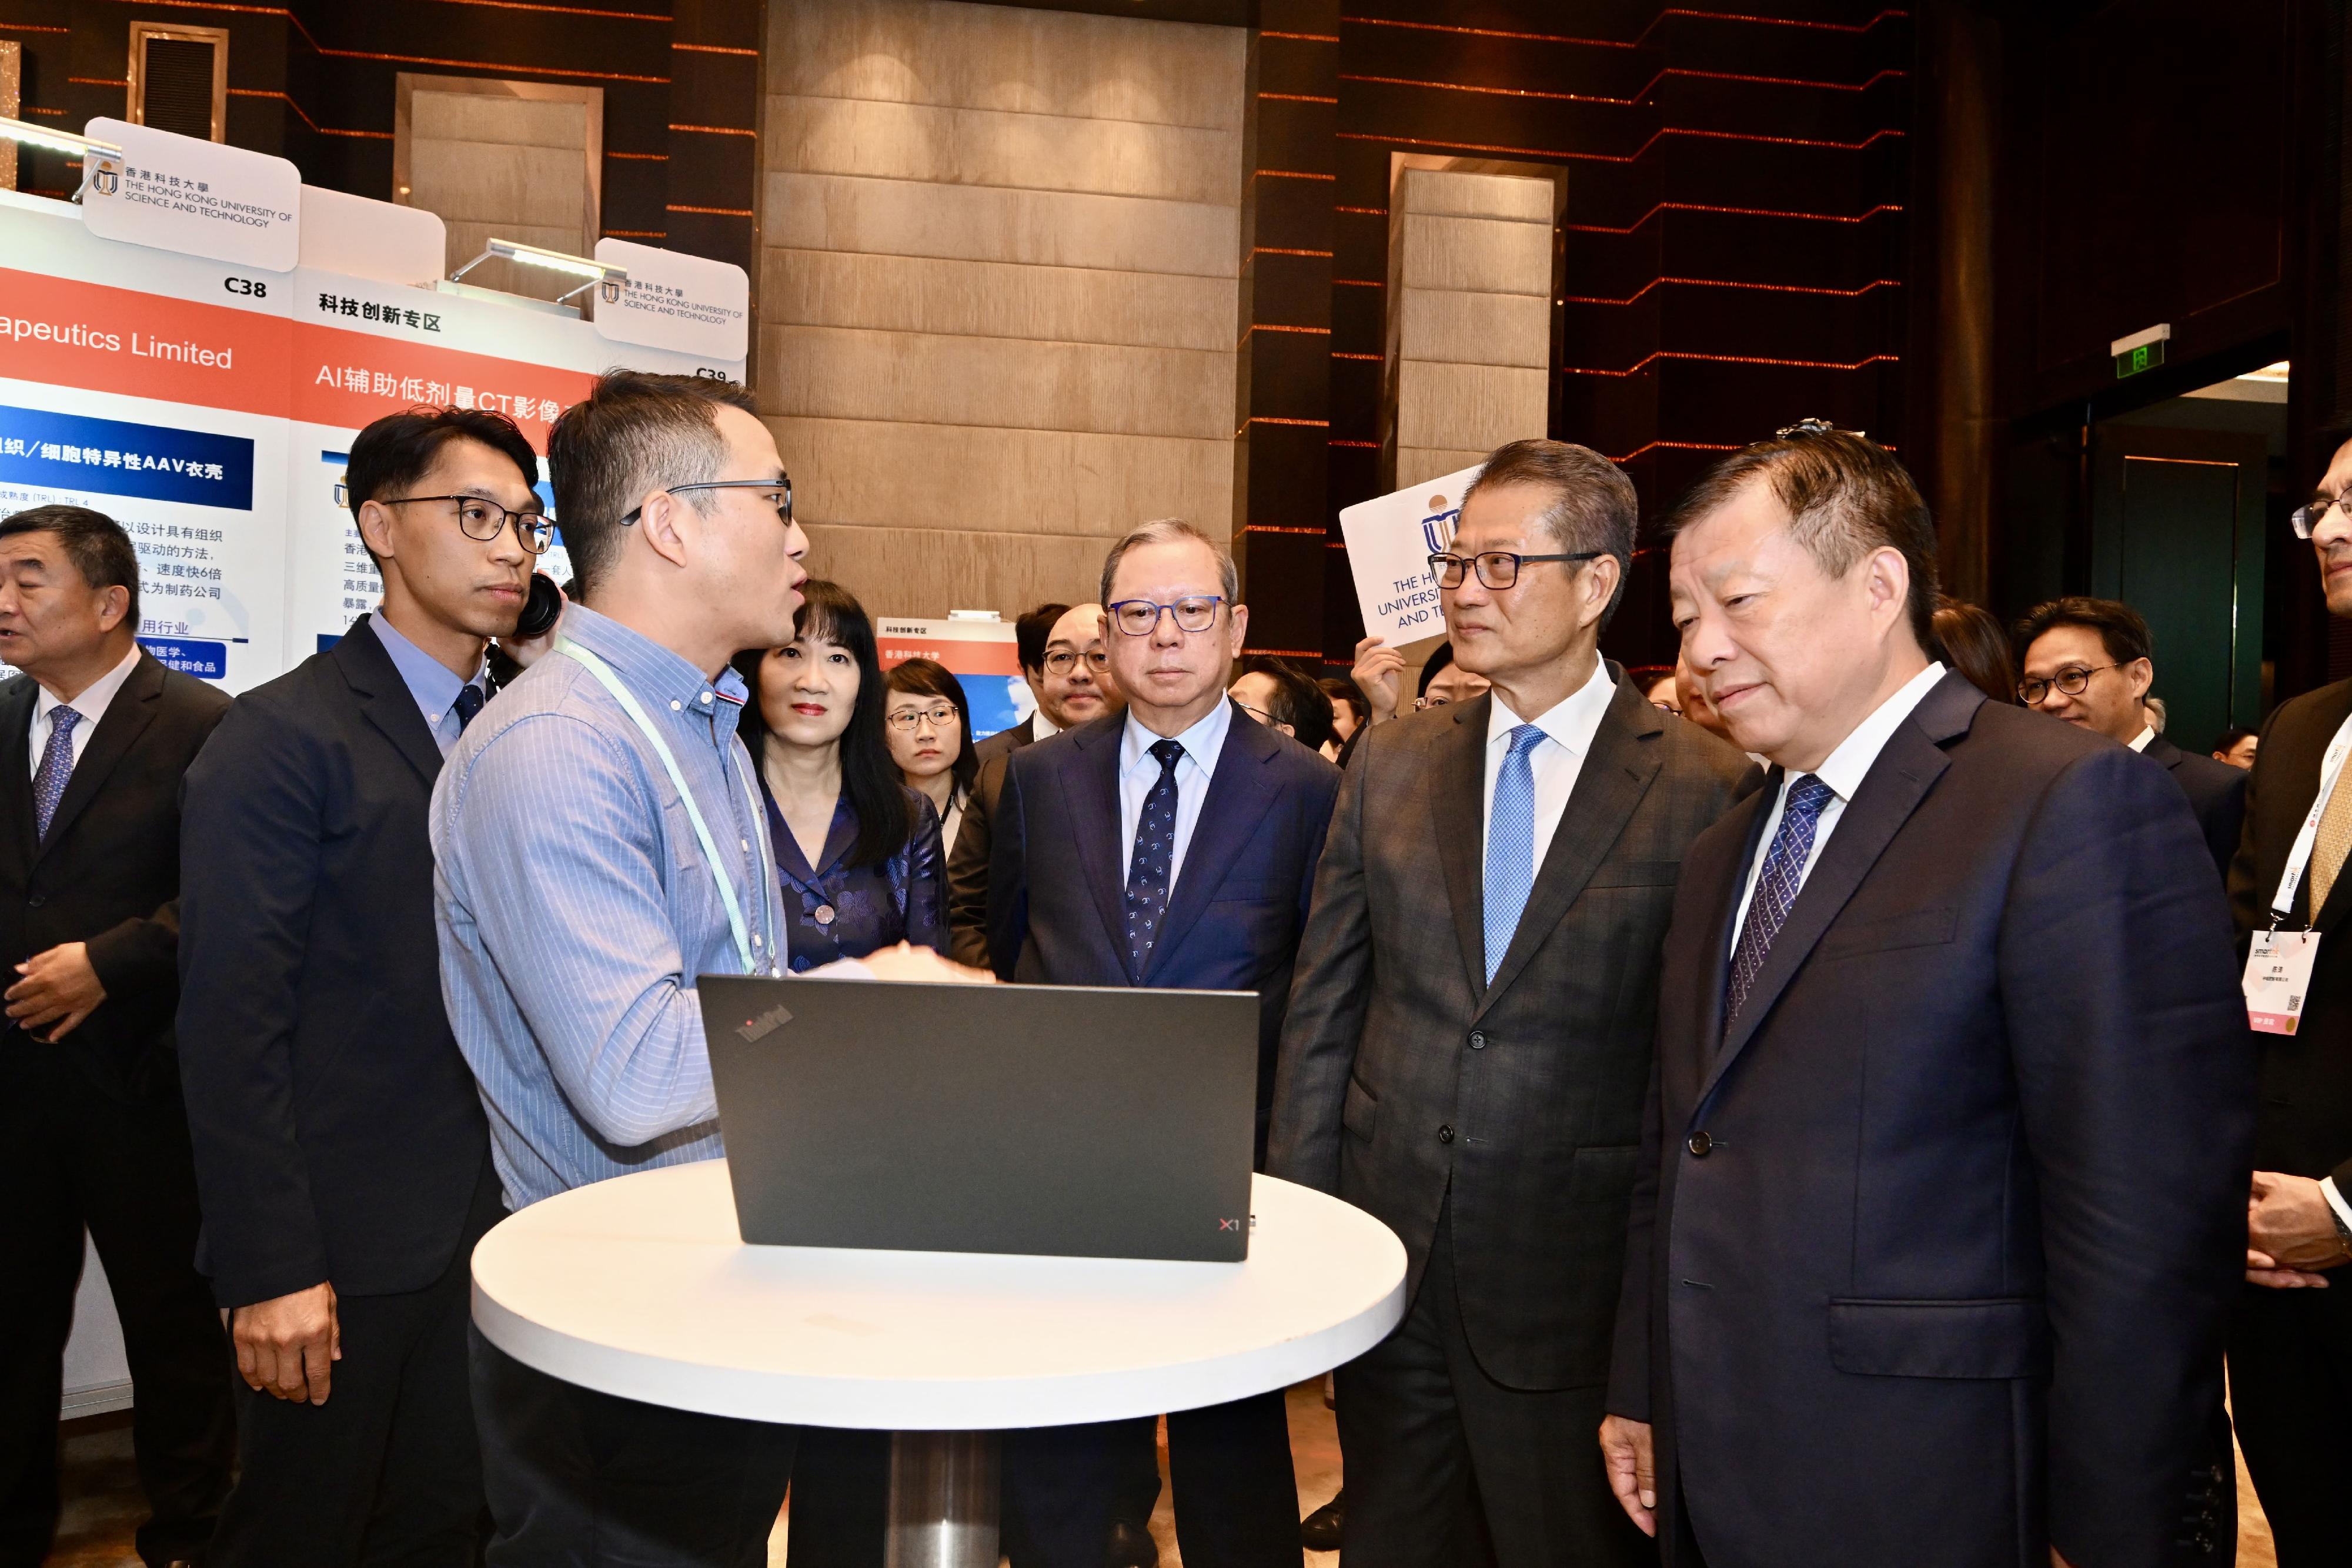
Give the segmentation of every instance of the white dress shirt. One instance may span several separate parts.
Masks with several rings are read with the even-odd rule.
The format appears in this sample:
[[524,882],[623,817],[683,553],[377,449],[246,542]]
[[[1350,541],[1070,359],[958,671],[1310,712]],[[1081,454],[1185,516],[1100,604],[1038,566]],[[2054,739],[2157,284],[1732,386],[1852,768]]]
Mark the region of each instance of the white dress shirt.
[[[1833,793],[1818,818],[1811,846],[1797,881],[1800,891],[1830,840],[1846,807],[1894,732],[1947,673],[1944,664],[1932,662],[1864,718],[1812,773]],[[1736,951],[1760,872],[1782,818],[1790,786],[1801,774],[1784,773],[1746,873],[1744,888],[1729,934],[1729,949]]]
[[2152,726],[2144,726],[2141,731],[2128,744],[2129,748],[2137,752],[2145,752],[2146,748],[2155,737],[2157,732]]
[[1044,740],[1060,732],[1060,727],[1049,718],[1041,706],[1032,711],[1029,721],[1032,727],[1032,743]]
[[87,687],[68,704],[60,702],[45,687],[39,688],[30,726],[28,777],[37,778],[46,746],[54,727],[51,716],[60,706],[72,706],[82,717],[69,736],[72,763],[78,766],[108,707],[139,661],[142,650],[134,642],[132,649],[118,665]]
[[1499,694],[1491,694],[1482,795],[1482,865],[1499,768],[1508,754],[1511,732],[1528,721],[1535,724],[1546,737],[1528,756],[1534,788],[1533,831],[1533,865],[1539,873],[1599,726],[1615,693],[1605,662],[1595,658],[1593,674],[1574,692],[1531,722],[1514,714]]
[[[1185,750],[1175,769],[1178,796],[1169,884],[1171,896],[1181,873],[1190,841],[1231,725],[1231,702],[1221,699],[1208,715],[1174,738]],[[1122,734],[1119,769],[1122,886],[1127,868],[1131,865],[1139,826],[1146,799],[1161,774],[1161,765],[1150,750],[1161,737],[1146,728],[1129,710]]]

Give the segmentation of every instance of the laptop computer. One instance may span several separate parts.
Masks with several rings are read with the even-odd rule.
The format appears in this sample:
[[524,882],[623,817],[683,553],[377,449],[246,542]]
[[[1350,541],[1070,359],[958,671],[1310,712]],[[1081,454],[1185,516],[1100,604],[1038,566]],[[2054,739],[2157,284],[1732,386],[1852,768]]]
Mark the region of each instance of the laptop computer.
[[698,982],[741,1238],[751,1244],[1228,1261],[1247,1257],[1259,1006],[1254,993],[706,976]]

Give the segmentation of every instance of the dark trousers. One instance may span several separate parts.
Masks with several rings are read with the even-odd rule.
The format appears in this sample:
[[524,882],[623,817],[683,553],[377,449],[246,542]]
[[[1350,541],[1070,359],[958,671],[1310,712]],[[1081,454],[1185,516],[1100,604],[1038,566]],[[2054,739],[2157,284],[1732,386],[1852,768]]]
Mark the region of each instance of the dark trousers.
[[883,1431],[803,1427],[793,1464],[787,1568],[883,1568],[886,1554],[891,1433]]
[[2330,1288],[2276,1291],[2247,1286],[2233,1314],[2229,1348],[2231,1411],[2248,1470],[2273,1535],[2279,1568],[2308,1568],[2345,1563],[2347,1550],[2344,1502],[2352,1481],[2352,1266],[2329,1271]]
[[790,1480],[799,1428],[704,1415],[623,1399],[570,1385],[529,1368],[468,1328],[472,1389],[487,1497],[496,1529],[487,1557],[494,1568],[766,1568],[768,1542]]
[[222,1515],[206,1568],[459,1568],[479,1561],[484,1511],[480,1463],[471,1406],[467,1335],[472,1246],[505,1212],[486,1149],[467,1226],[444,1274],[424,1290],[385,1296],[340,1296],[336,1301],[342,1358],[332,1364],[330,1396],[322,1406],[282,1400],[239,1385],[239,1478]]
[[199,1216],[185,1117],[176,1089],[131,1102],[104,1094],[71,1061],[75,1040],[46,1045],[12,1028],[0,1034],[0,1565],[36,1565],[49,1548],[58,1519],[58,1448],[63,1350],[69,1336],[88,1228],[110,1284],[135,1387],[132,1430],[138,1476],[152,1516],[136,1531],[137,1551],[150,1565],[198,1555],[210,1537],[228,1487],[234,1451],[233,1364],[208,1287],[193,1264]]
[[1449,1211],[1438,1227],[1429,1262],[1406,1320],[1381,1344],[1338,1371],[1337,1413],[1348,1496],[1343,1568],[1448,1568],[1486,1556],[1481,1527],[1501,1568],[1571,1564],[1579,1568],[1656,1563],[1655,1545],[1629,1521],[1607,1484],[1597,1440],[1605,1392],[1601,1386],[1528,1391],[1504,1386],[1481,1369],[1464,1332],[1459,1311]]
[[[1170,1475],[1180,1552],[1188,1568],[1297,1568],[1303,1560],[1284,1392],[1277,1390],[1239,1401],[1168,1415]],[[1149,1419],[1004,1433],[1003,1463],[1007,1539],[1019,1549],[1013,1556],[1015,1568],[1100,1568],[1111,1520],[1134,1485],[1134,1450],[1139,1426],[1145,1443],[1152,1442]]]

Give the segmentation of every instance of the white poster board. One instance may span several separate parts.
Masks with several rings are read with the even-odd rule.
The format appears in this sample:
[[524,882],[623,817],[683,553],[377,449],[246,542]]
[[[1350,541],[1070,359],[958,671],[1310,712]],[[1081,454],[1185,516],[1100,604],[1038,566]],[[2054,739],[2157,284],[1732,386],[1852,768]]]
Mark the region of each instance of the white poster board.
[[1427,556],[1450,549],[1457,526],[1463,493],[1483,464],[1342,509],[1339,517],[1366,634],[1381,638],[1392,648],[1445,633],[1438,589],[1428,569]]

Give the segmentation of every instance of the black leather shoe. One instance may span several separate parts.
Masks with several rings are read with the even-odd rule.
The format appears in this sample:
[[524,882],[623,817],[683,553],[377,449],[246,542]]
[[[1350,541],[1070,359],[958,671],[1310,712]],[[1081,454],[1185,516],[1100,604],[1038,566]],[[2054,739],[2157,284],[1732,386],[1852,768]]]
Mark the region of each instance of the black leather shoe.
[[1332,1500],[1309,1515],[1300,1525],[1301,1544],[1305,1550],[1318,1552],[1336,1552],[1340,1549],[1345,1518],[1344,1488]]
[[1106,1568],[1158,1568],[1160,1559],[1157,1544],[1148,1529],[1127,1521],[1114,1521],[1107,1545]]

